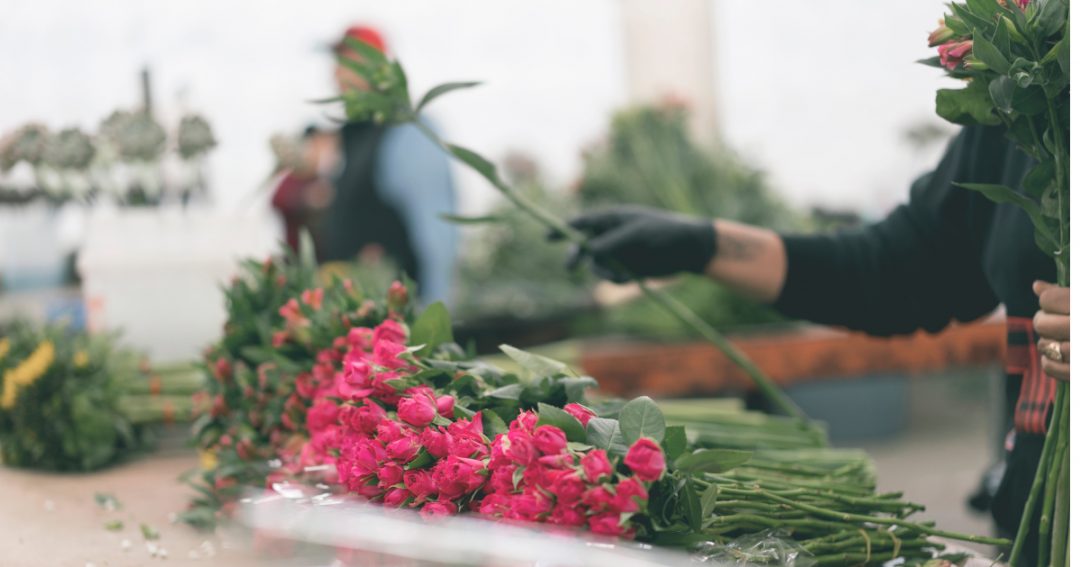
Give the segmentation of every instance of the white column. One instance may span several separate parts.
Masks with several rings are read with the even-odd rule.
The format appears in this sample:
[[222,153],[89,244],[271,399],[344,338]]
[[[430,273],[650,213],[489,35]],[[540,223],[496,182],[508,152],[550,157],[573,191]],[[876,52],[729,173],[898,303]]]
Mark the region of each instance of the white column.
[[692,112],[691,127],[693,134],[701,141],[714,141],[718,136],[718,102],[716,94],[716,48],[712,0],[622,0],[627,84],[630,101],[637,103],[652,103],[669,96],[674,96],[688,103]]

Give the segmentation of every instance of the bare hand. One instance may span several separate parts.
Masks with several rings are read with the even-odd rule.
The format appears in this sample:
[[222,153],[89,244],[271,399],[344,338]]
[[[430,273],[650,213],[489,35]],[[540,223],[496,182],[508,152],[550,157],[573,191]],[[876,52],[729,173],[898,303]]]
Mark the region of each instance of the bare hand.
[[1039,336],[1038,349],[1042,355],[1041,362],[1046,374],[1061,381],[1069,381],[1070,344],[1069,337],[1070,292],[1068,287],[1063,287],[1037,280],[1032,287],[1039,299],[1040,307],[1033,320],[1034,329]]

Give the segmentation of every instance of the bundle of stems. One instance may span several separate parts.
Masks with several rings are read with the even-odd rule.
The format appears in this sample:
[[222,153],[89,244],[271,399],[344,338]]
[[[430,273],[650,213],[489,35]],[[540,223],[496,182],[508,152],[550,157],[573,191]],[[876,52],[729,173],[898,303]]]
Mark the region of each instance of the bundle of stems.
[[666,400],[658,402],[669,424],[686,426],[688,438],[694,443],[707,447],[741,449],[771,449],[825,447],[827,443],[827,435],[823,424],[788,417],[774,416],[761,412],[745,410],[738,400],[718,399],[695,399],[691,400]]
[[899,556],[909,560],[928,559],[945,546],[927,539],[934,536],[961,541],[994,545],[1008,545],[1008,540],[963,534],[937,529],[932,522],[920,522],[907,519],[910,515],[925,510],[920,505],[904,501],[901,493],[875,494],[873,486],[838,485],[824,478],[815,479],[809,477],[796,481],[781,477],[748,479],[740,478],[736,470],[722,474],[708,474],[692,480],[706,510],[702,531],[719,543],[729,542],[741,536],[775,528],[784,530],[822,566],[884,563]]

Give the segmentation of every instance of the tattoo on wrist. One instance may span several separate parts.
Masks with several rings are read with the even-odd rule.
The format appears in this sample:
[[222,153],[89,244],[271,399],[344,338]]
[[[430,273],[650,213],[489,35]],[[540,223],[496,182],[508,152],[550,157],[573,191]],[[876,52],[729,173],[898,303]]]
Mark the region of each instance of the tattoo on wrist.
[[742,235],[736,235],[726,232],[722,232],[718,234],[717,257],[726,260],[747,261],[756,258],[760,253],[762,247],[762,243],[756,239]]

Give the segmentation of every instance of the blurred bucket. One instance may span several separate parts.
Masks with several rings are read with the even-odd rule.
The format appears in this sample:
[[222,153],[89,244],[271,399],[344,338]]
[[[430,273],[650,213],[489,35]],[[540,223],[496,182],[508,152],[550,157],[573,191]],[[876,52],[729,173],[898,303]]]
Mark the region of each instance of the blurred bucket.
[[221,336],[226,313],[221,286],[236,273],[238,260],[250,257],[263,257],[275,251],[277,234],[271,219],[264,211],[235,213],[189,208],[123,209],[102,208],[94,210],[88,221],[86,240],[78,260],[89,330],[121,330],[127,343],[146,352],[154,362],[184,361],[198,357],[203,348]]

